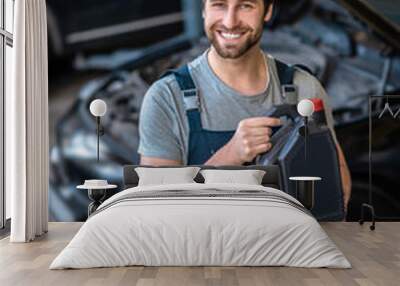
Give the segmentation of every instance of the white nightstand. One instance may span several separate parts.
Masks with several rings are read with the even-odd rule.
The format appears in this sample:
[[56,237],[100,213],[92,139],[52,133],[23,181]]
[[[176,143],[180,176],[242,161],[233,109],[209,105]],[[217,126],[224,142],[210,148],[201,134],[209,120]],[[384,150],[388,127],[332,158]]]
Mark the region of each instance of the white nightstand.
[[88,208],[88,217],[100,206],[106,196],[106,192],[108,189],[112,189],[117,188],[117,185],[114,185],[108,184],[106,180],[85,180],[85,184],[77,186],[77,189],[85,189],[87,190],[89,199],[92,201],[89,205]]
[[296,199],[300,201],[308,210],[310,210],[314,207],[315,197],[315,182],[320,181],[323,179],[319,177],[290,177],[289,179],[296,182]]

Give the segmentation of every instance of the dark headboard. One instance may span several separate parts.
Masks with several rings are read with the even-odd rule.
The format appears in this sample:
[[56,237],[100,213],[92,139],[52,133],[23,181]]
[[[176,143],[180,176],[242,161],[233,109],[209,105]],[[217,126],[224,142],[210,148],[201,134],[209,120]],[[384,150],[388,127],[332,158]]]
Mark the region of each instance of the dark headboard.
[[[268,187],[272,187],[277,189],[281,189],[281,184],[279,167],[277,165],[265,166],[253,166],[220,166],[216,167],[212,166],[197,166],[203,169],[210,169],[233,170],[243,170],[250,169],[265,170],[266,172],[261,185]],[[139,165],[126,165],[123,169],[124,189],[135,187],[138,185],[138,181],[139,179],[135,169]],[[203,183],[204,179],[200,173],[196,176],[195,181],[199,183]],[[168,168],[181,168],[180,166],[174,167],[168,166]],[[149,165],[145,167],[150,167]]]

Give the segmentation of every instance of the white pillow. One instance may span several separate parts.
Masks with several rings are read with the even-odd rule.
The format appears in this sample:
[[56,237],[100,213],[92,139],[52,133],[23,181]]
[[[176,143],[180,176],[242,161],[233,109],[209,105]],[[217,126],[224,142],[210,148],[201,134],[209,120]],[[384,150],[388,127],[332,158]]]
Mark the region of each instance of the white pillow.
[[139,179],[138,186],[156,185],[173,184],[195,183],[194,179],[198,173],[200,169],[199,167],[190,167],[166,168],[168,167],[158,168],[138,167],[134,169],[138,175]]
[[209,169],[200,171],[201,175],[205,178],[205,184],[212,183],[232,183],[239,184],[258,185],[262,185],[262,180],[266,172],[262,170],[222,170]]

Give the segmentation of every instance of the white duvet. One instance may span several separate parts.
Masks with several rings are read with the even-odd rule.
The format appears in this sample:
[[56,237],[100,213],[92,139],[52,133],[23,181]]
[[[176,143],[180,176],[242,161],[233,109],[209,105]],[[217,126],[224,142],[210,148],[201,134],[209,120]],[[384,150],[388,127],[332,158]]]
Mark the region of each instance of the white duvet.
[[[351,268],[350,264],[314,218],[292,204],[300,204],[290,196],[276,189],[251,185],[225,184],[177,184],[173,185],[138,187],[128,189],[115,195],[103,203],[96,214],[89,218],[72,240],[51,264],[50,269],[108,267],[135,265],[156,266],[277,266]],[[247,197],[193,197],[187,196],[167,198],[146,198],[127,200],[120,199],[140,192],[177,190],[207,193],[210,189],[221,191],[240,191],[247,190],[264,191],[273,196],[278,196],[282,199],[268,199]]]

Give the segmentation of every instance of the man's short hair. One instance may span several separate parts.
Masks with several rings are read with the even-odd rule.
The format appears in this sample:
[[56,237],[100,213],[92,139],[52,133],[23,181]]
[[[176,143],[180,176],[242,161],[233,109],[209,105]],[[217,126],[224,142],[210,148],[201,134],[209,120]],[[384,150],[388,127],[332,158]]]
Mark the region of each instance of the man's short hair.
[[275,0],[264,0],[265,7],[267,7],[275,2]]

